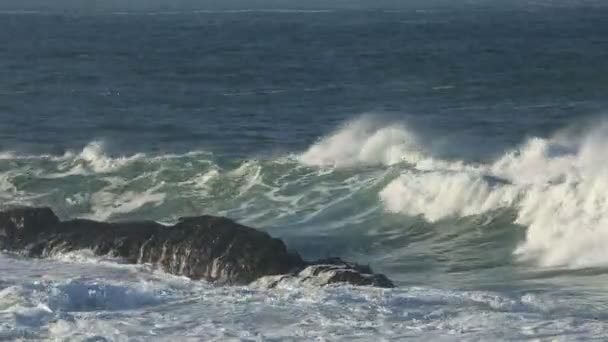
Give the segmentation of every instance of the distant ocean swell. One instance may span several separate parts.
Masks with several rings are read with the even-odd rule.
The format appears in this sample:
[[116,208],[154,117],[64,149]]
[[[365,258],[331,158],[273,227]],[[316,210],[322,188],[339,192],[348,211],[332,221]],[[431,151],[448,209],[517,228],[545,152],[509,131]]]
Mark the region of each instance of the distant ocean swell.
[[435,158],[405,124],[379,122],[365,117],[347,123],[303,152],[270,160],[222,160],[211,153],[197,151],[184,154],[153,156],[142,154],[121,157],[109,156],[100,142],[91,142],[79,152],[67,152],[63,155],[21,155],[9,152],[0,153],[0,198],[4,206],[22,204],[53,206],[62,215],[109,219],[151,218],[170,222],[180,216],[201,213],[225,215],[256,226],[278,226],[284,224],[306,224],[324,229],[347,226],[352,222],[364,222],[388,213],[421,218],[430,223],[490,214],[505,209],[515,210],[515,224],[527,227],[526,236],[513,252],[518,259],[535,263],[544,267],[584,268],[608,265],[605,246],[608,241],[608,165],[604,160],[608,145],[608,125],[601,122],[582,134],[559,133],[549,138],[532,138],[489,162],[473,162]]

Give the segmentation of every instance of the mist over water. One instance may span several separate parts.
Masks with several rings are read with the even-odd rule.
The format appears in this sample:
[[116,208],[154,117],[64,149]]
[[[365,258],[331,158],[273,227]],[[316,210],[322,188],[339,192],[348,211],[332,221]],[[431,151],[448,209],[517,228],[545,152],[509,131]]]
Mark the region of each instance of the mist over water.
[[366,340],[377,339],[474,340],[604,338],[608,333],[605,323],[607,222],[606,111],[608,28],[601,3],[561,1],[507,4],[484,1],[445,6],[439,2],[393,7],[354,2],[329,8],[315,4],[254,4],[250,7],[191,9],[189,3],[145,3],[154,9],[131,8],[111,9],[109,1],[92,10],[55,10],[72,4],[58,2],[43,8],[31,0],[15,10],[9,2],[0,4],[0,66],[7,76],[0,79],[0,209],[20,205],[50,206],[63,219],[78,217],[112,221],[147,219],[170,223],[184,216],[207,214],[222,215],[271,233],[309,259],[337,256],[369,265],[397,282],[399,289],[381,290],[342,286],[317,288],[289,285],[270,290],[261,285],[226,288],[163,274],[150,265],[130,265],[83,250],[45,260],[32,260],[4,253],[0,255],[0,339],[120,339],[263,340]]

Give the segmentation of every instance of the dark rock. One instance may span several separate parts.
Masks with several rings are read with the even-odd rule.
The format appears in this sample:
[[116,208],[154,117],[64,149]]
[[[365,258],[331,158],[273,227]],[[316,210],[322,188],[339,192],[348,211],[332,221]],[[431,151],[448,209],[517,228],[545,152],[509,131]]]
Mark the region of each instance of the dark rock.
[[322,285],[344,282],[356,285],[368,285],[392,288],[392,283],[384,275],[374,275],[369,267],[345,262],[339,259],[324,260],[308,264],[296,254],[289,252],[283,242],[255,229],[238,224],[226,218],[207,216],[182,218],[174,225],[169,227],[150,221],[110,223],[80,219],[61,222],[50,208],[17,208],[0,212],[0,248],[18,252],[31,257],[44,257],[63,252],[87,249],[98,255],[109,255],[121,258],[130,263],[147,263],[152,264],[170,273],[225,284],[247,284],[263,276],[281,275],[314,278]]
[[49,227],[55,227],[60,221],[50,208],[16,208],[11,210],[0,213],[0,237],[6,242],[19,243],[27,240],[35,236],[44,231]]
[[347,283],[360,286],[373,286],[378,287],[393,288],[394,284],[383,274],[374,274],[371,268],[366,265],[362,265],[346,262],[338,258],[329,259],[316,261],[299,273],[299,277],[317,277],[323,281],[323,285],[338,283]]
[[388,288],[393,288],[394,284],[384,275],[380,274],[374,274],[369,267],[346,262],[336,258],[336,259],[321,260],[310,264],[306,267],[298,272],[292,274],[286,275],[264,277],[256,281],[255,285],[271,288],[277,287],[282,284],[287,285],[297,285],[304,284],[318,286],[322,286],[339,283],[346,283],[358,286],[370,286]]

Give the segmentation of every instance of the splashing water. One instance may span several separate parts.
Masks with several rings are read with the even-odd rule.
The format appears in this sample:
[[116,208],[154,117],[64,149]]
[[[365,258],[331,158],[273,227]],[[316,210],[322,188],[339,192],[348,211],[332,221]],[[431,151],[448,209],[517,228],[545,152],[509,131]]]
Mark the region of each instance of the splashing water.
[[542,266],[579,268],[608,265],[604,250],[608,240],[608,172],[605,162],[608,125],[598,125],[585,134],[577,136],[558,134],[550,138],[533,138],[491,162],[479,163],[434,158],[421,146],[417,137],[403,124],[384,124],[366,117],[349,123],[316,143],[300,155],[269,160],[250,160],[239,163],[218,164],[208,152],[192,152],[182,155],[149,156],[142,154],[123,157],[111,157],[104,150],[102,142],[93,142],[78,153],[69,152],[61,156],[21,156],[3,152],[3,160],[11,165],[0,170],[0,193],[6,205],[22,204],[53,205],[64,216],[80,216],[103,220],[141,217],[170,222],[180,216],[207,213],[230,216],[246,223],[259,226],[303,225],[308,231],[355,225],[380,217],[379,204],[387,211],[411,217],[420,216],[431,223],[485,214],[505,208],[516,209],[515,223],[528,227],[525,239],[513,252],[523,260],[531,260]]
[[405,126],[398,124],[383,125],[368,117],[349,122],[340,130],[321,140],[298,158],[303,164],[311,166],[323,166],[350,167],[364,165],[393,165],[401,162],[414,163],[419,162],[423,156],[418,149],[415,136],[407,130]]
[[516,222],[528,227],[526,239],[514,253],[522,257],[538,261],[541,266],[567,266],[576,268],[608,265],[608,258],[604,252],[608,241],[608,169],[605,161],[608,144],[608,126],[603,124],[577,139],[568,139],[558,136],[548,139],[532,138],[519,149],[508,152],[493,163],[468,165],[461,162],[434,169],[415,166],[390,183],[381,191],[380,196],[389,211],[412,215],[421,215],[430,221],[480,214],[506,207],[515,207],[518,213]]

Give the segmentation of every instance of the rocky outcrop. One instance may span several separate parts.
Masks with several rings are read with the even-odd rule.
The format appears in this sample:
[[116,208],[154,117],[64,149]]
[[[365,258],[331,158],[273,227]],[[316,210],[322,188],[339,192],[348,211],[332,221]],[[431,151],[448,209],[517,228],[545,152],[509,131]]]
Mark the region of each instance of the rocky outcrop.
[[80,219],[61,222],[50,208],[16,208],[0,212],[0,249],[19,252],[30,257],[46,257],[57,253],[88,249],[99,255],[109,255],[121,258],[130,263],[145,263],[152,264],[170,273],[222,284],[248,284],[262,277],[280,275],[320,285],[336,283],[349,283],[355,285],[369,285],[383,287],[394,287],[386,276],[373,274],[369,267],[344,262],[339,259],[325,260],[311,263],[303,260],[295,253],[290,253],[283,242],[255,229],[244,226],[222,217],[205,216],[182,218],[174,226],[166,226],[150,221],[111,223]]

